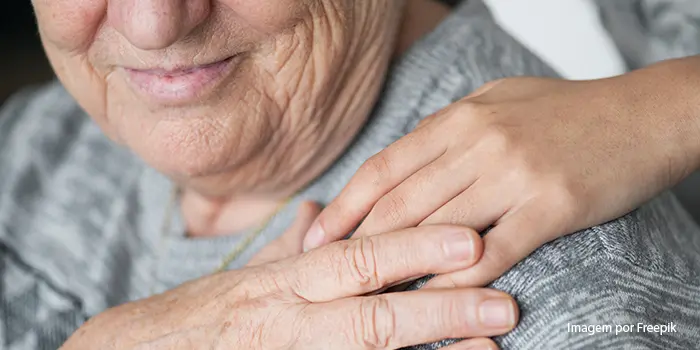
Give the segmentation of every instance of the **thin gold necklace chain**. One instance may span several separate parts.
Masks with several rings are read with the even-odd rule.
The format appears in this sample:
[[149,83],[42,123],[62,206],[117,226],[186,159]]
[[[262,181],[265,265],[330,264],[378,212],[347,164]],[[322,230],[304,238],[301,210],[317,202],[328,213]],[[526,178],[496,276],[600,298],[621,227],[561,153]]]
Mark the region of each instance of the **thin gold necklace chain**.
[[[279,204],[273,213],[268,216],[259,227],[245,236],[241,242],[234,247],[232,251],[223,258],[218,268],[213,271],[212,274],[225,271],[231,263],[237,259],[262,233],[270,222],[290,203],[294,196],[291,196]],[[161,235],[161,246],[163,250],[167,250],[163,247],[165,244],[165,239],[170,232],[173,219],[174,212],[177,205],[177,201],[180,196],[180,191],[177,186],[173,186],[168,204],[165,212]]]
[[289,198],[278,204],[274,212],[268,216],[258,228],[244,237],[243,241],[238,244],[227,256],[225,256],[220,265],[213,273],[217,273],[225,271],[231,263],[235,260],[259,237],[270,222],[289,204],[294,196],[290,196]]

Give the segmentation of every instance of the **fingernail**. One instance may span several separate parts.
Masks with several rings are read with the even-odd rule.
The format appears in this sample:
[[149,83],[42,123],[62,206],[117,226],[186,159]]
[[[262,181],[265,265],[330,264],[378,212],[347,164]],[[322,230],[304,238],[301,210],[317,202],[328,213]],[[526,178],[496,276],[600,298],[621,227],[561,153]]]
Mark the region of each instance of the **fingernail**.
[[514,305],[511,300],[503,298],[498,298],[496,299],[490,299],[481,303],[479,310],[479,317],[482,324],[487,327],[496,328],[501,328],[512,327],[515,323],[515,314]]
[[445,251],[448,258],[452,260],[459,261],[469,260],[473,257],[474,247],[474,242],[471,236],[463,232],[452,232],[445,240],[443,244],[443,248]]
[[304,253],[319,246],[322,244],[325,236],[325,233],[322,228],[318,220],[316,219],[308,231],[303,243]]

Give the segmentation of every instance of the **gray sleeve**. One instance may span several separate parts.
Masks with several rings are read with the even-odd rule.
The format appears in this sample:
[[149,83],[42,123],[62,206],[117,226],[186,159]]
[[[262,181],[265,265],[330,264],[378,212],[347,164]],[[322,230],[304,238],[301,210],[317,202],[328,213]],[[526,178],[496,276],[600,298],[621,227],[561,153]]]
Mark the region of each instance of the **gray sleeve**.
[[[559,239],[542,247],[493,283],[491,287],[505,291],[515,297],[521,310],[521,321],[514,331],[495,340],[504,349],[693,349],[700,343],[700,230],[671,193],[666,193],[645,206],[621,218]],[[454,341],[448,340],[439,343],[414,347],[419,350],[437,349]],[[659,326],[657,332],[650,331],[646,326]],[[661,326],[667,331],[661,335]]]
[[637,69],[662,60],[696,55],[700,54],[700,1],[696,0],[594,0],[599,7],[600,15],[604,25],[610,33],[630,69]]

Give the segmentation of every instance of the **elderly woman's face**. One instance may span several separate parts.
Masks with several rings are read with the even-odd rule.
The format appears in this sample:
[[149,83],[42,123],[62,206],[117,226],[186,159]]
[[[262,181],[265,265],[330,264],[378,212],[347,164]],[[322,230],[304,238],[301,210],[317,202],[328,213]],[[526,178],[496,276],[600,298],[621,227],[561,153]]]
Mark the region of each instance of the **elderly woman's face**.
[[305,145],[326,143],[329,148],[343,148],[328,144],[329,140],[350,141],[348,129],[359,128],[372,106],[391,54],[402,2],[397,0],[33,0],[43,41],[50,60],[64,85],[111,138],[124,143],[157,168],[184,182],[215,181],[221,186],[246,186],[246,175],[241,169],[271,173],[269,164],[296,157],[301,164],[315,152],[323,153]]

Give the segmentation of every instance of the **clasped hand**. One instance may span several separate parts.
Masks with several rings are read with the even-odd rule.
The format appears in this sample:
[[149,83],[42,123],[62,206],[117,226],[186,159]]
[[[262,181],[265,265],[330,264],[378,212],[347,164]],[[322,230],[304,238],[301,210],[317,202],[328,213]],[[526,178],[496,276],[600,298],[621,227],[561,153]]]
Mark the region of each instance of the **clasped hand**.
[[274,262],[285,243],[296,241],[300,253],[302,237],[316,213],[308,203],[302,206],[296,224],[254,260],[253,266],[214,275],[190,282],[168,292],[111,309],[91,319],[68,340],[63,349],[296,349],[393,349],[451,338],[473,338],[453,345],[449,349],[465,349],[472,346],[495,349],[495,344],[487,338],[477,338],[503,334],[514,327],[518,315],[515,302],[501,291],[466,288],[366,295],[396,282],[434,273],[444,273],[466,268],[475,263],[481,254],[482,245],[479,236],[472,230],[456,226],[430,226],[406,229],[362,239],[336,242],[304,254],[296,255]]

